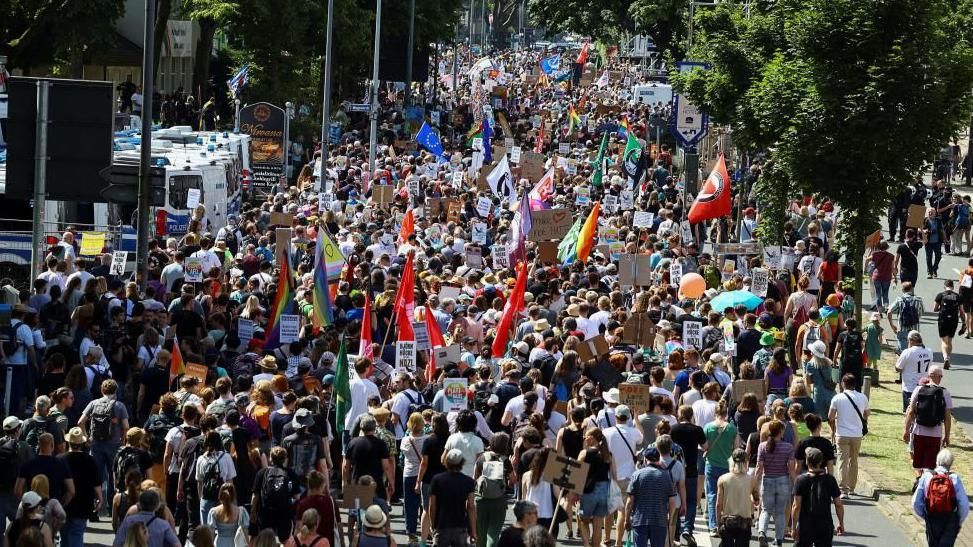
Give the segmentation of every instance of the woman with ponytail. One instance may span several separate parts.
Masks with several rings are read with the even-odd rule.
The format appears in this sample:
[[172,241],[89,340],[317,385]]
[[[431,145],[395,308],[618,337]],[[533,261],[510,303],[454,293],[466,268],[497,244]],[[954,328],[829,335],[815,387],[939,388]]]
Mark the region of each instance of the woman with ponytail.
[[233,482],[226,482],[220,486],[218,493],[218,505],[208,511],[206,524],[216,532],[216,547],[236,547],[235,538],[242,533],[242,537],[246,539],[250,521],[248,513],[246,509],[237,505],[237,494]]
[[761,443],[758,449],[755,479],[760,485],[762,502],[758,528],[758,535],[761,546],[768,545],[767,531],[770,518],[774,517],[776,545],[781,546],[785,535],[787,511],[791,501],[791,486],[796,475],[797,467],[793,456],[794,448],[792,444],[782,440],[784,433],[784,423],[776,419],[768,424],[769,435],[767,440]]
[[285,543],[285,547],[329,547],[330,543],[328,539],[318,535],[317,530],[320,518],[320,516],[316,509],[308,509],[302,514],[300,526],[292,537]]

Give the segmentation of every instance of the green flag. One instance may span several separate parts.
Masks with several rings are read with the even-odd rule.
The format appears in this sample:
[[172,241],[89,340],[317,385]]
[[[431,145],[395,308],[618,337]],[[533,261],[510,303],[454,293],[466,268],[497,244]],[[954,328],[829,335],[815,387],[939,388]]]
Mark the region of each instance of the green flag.
[[558,259],[563,263],[567,263],[571,262],[576,254],[577,243],[582,224],[582,218],[579,217],[569,231],[564,237],[558,247]]
[[604,171],[604,155],[606,150],[609,131],[604,131],[597,158],[594,163],[594,171],[592,177],[592,185],[602,187]]
[[342,336],[339,352],[337,358],[334,387],[334,396],[336,403],[336,426],[338,433],[342,433],[345,428],[345,418],[352,405],[349,381],[349,370],[346,341]]
[[627,143],[622,158],[622,169],[628,178],[630,185],[635,183],[641,178],[642,158],[642,149],[638,141],[634,136],[633,131],[629,131]]

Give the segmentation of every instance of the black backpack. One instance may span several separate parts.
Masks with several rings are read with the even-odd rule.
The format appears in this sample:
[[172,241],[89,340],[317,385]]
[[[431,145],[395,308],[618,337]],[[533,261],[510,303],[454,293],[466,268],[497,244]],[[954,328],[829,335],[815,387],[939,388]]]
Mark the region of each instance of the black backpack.
[[197,483],[195,469],[197,460],[202,452],[203,438],[199,435],[186,440],[180,450],[180,477],[186,486],[186,491],[195,493],[195,488]]
[[101,388],[103,382],[111,377],[108,372],[102,372],[98,367],[91,365],[83,365],[88,369],[92,371],[93,375],[90,391],[93,400],[96,400],[102,397]]
[[945,417],[946,405],[943,388],[935,385],[927,385],[919,386],[919,391],[916,396],[915,411],[915,419],[917,424],[928,427],[936,427],[943,423]]
[[960,304],[959,298],[959,294],[952,291],[947,291],[942,294],[941,303],[940,316],[944,318],[955,319],[958,317]]
[[93,316],[93,320],[103,327],[106,327],[110,325],[109,303],[116,297],[111,293],[105,293],[96,301]]
[[6,438],[0,443],[0,491],[12,492],[18,476],[21,462],[17,439]]
[[217,501],[219,497],[219,490],[223,483],[222,475],[220,469],[220,460],[223,456],[224,452],[217,452],[215,456],[215,460],[208,462],[203,472],[202,489],[202,499],[210,501]]
[[858,362],[861,358],[863,347],[863,340],[861,334],[856,331],[848,331],[845,336],[842,348],[843,357],[843,361]]
[[152,415],[148,418],[144,426],[146,432],[148,437],[149,453],[153,463],[162,463],[164,457],[166,442],[165,437],[171,429],[179,424],[179,420],[161,413]]
[[114,482],[116,491],[122,492],[126,490],[125,483],[125,479],[129,471],[135,469],[140,470],[139,459],[139,450],[130,446],[124,446],[118,453],[115,460],[114,471]]
[[914,296],[907,298],[902,296],[901,305],[901,309],[899,314],[900,322],[900,328],[905,328],[919,325],[920,321],[918,306],[916,298]]
[[410,402],[408,409],[408,415],[410,416],[414,413],[421,413],[426,410],[431,408],[431,406],[425,402],[425,400],[422,394],[418,393],[419,397],[417,401],[407,390],[402,392]]
[[115,414],[114,410],[116,402],[114,399],[102,399],[94,402],[90,416],[91,428],[90,426],[91,438],[94,441],[101,442],[110,440],[112,435],[112,424]]
[[273,466],[267,470],[260,492],[260,503],[261,511],[265,513],[280,514],[289,510],[292,500],[291,494],[293,489],[293,485],[289,474],[286,470]]
[[493,382],[477,382],[473,387],[473,404],[474,410],[478,411],[485,415],[489,409],[488,401],[492,394],[494,386]]
[[17,329],[24,323],[17,321],[15,325],[12,321],[9,325],[0,326],[0,342],[2,346],[4,354],[7,358],[11,357],[19,348],[21,344],[17,336]]

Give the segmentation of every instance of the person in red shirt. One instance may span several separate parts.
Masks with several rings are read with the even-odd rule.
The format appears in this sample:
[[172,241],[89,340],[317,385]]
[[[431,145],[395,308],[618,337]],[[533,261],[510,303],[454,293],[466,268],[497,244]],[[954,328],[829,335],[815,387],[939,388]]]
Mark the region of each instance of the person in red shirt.
[[882,312],[889,307],[889,291],[893,278],[893,266],[895,258],[888,250],[889,246],[887,241],[882,241],[879,245],[879,249],[872,254],[867,265],[869,269],[873,286],[873,302],[872,311],[878,311]]
[[[297,522],[301,520],[303,514],[309,509],[314,509],[320,514],[316,532],[321,537],[330,539],[335,537],[335,518],[337,511],[334,500],[325,489],[326,482],[324,475],[315,469],[308,474],[308,491],[303,498],[298,501],[295,514]],[[343,533],[339,526],[339,533]]]

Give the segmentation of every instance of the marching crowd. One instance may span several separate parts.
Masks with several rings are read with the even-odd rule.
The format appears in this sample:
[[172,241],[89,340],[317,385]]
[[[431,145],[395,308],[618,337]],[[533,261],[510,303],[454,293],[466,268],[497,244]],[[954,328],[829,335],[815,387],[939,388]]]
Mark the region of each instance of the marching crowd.
[[[584,546],[695,544],[696,514],[705,511],[707,530],[725,546],[749,545],[754,528],[760,545],[827,545],[845,530],[843,502],[856,492],[861,444],[868,432],[869,402],[861,386],[882,355],[883,318],[898,337],[905,429],[916,474],[915,512],[926,519],[930,545],[951,545],[970,508],[949,451],[951,397],[940,385],[957,325],[969,326],[972,297],[964,277],[935,299],[946,363],[937,365],[918,330],[924,304],[913,293],[919,248],[925,246],[929,273],[936,274],[942,219],[957,217],[953,230],[969,230],[969,204],[951,197],[935,203],[920,238],[910,230],[894,256],[884,242],[867,258],[876,301],[866,326],[854,320],[855,295],[834,249],[834,210],[823,195],[793,204],[781,255],[721,250],[715,243],[752,241],[759,213],[749,193],[760,176],[760,163],[734,169],[733,195],[712,176],[703,191],[723,195],[733,210],[700,212],[667,146],[652,146],[648,128],[671,107],[620,101],[622,80],[578,89],[531,73],[539,60],[535,54],[507,53],[457,86],[446,157],[435,152],[394,150],[403,121],[389,114],[375,172],[369,172],[367,143],[348,130],[318,171],[308,164],[296,185],[255,197],[222,226],[212,226],[198,210],[188,232],[152,241],[145,288],[80,254],[74,232],[67,232],[2,329],[8,405],[0,445],[0,513],[9,546],[81,547],[88,522],[110,518],[116,547],[392,546],[391,506],[402,504],[404,532],[415,545],[502,547],[554,545],[558,538],[579,539]],[[497,165],[462,137],[473,127],[487,145],[507,139],[545,155],[544,176],[534,180],[515,168],[506,182],[462,175],[475,163]],[[529,236],[532,211],[567,208],[577,220],[553,256]],[[484,113],[484,81],[506,77],[504,107]],[[569,460],[584,463],[585,476],[573,483],[548,471]],[[329,275],[324,245],[339,248],[341,265]],[[299,331],[284,341],[283,315],[299,317]],[[887,302],[891,280],[902,280],[903,297]],[[422,331],[426,345],[404,359],[402,342],[419,343]],[[189,281],[189,261],[204,265],[204,279]],[[610,65],[630,84],[639,77],[624,65]],[[288,214],[289,227],[270,223],[274,213]],[[627,157],[633,139],[643,156]],[[454,379],[466,380],[457,402]],[[505,522],[511,500],[514,522]]]

